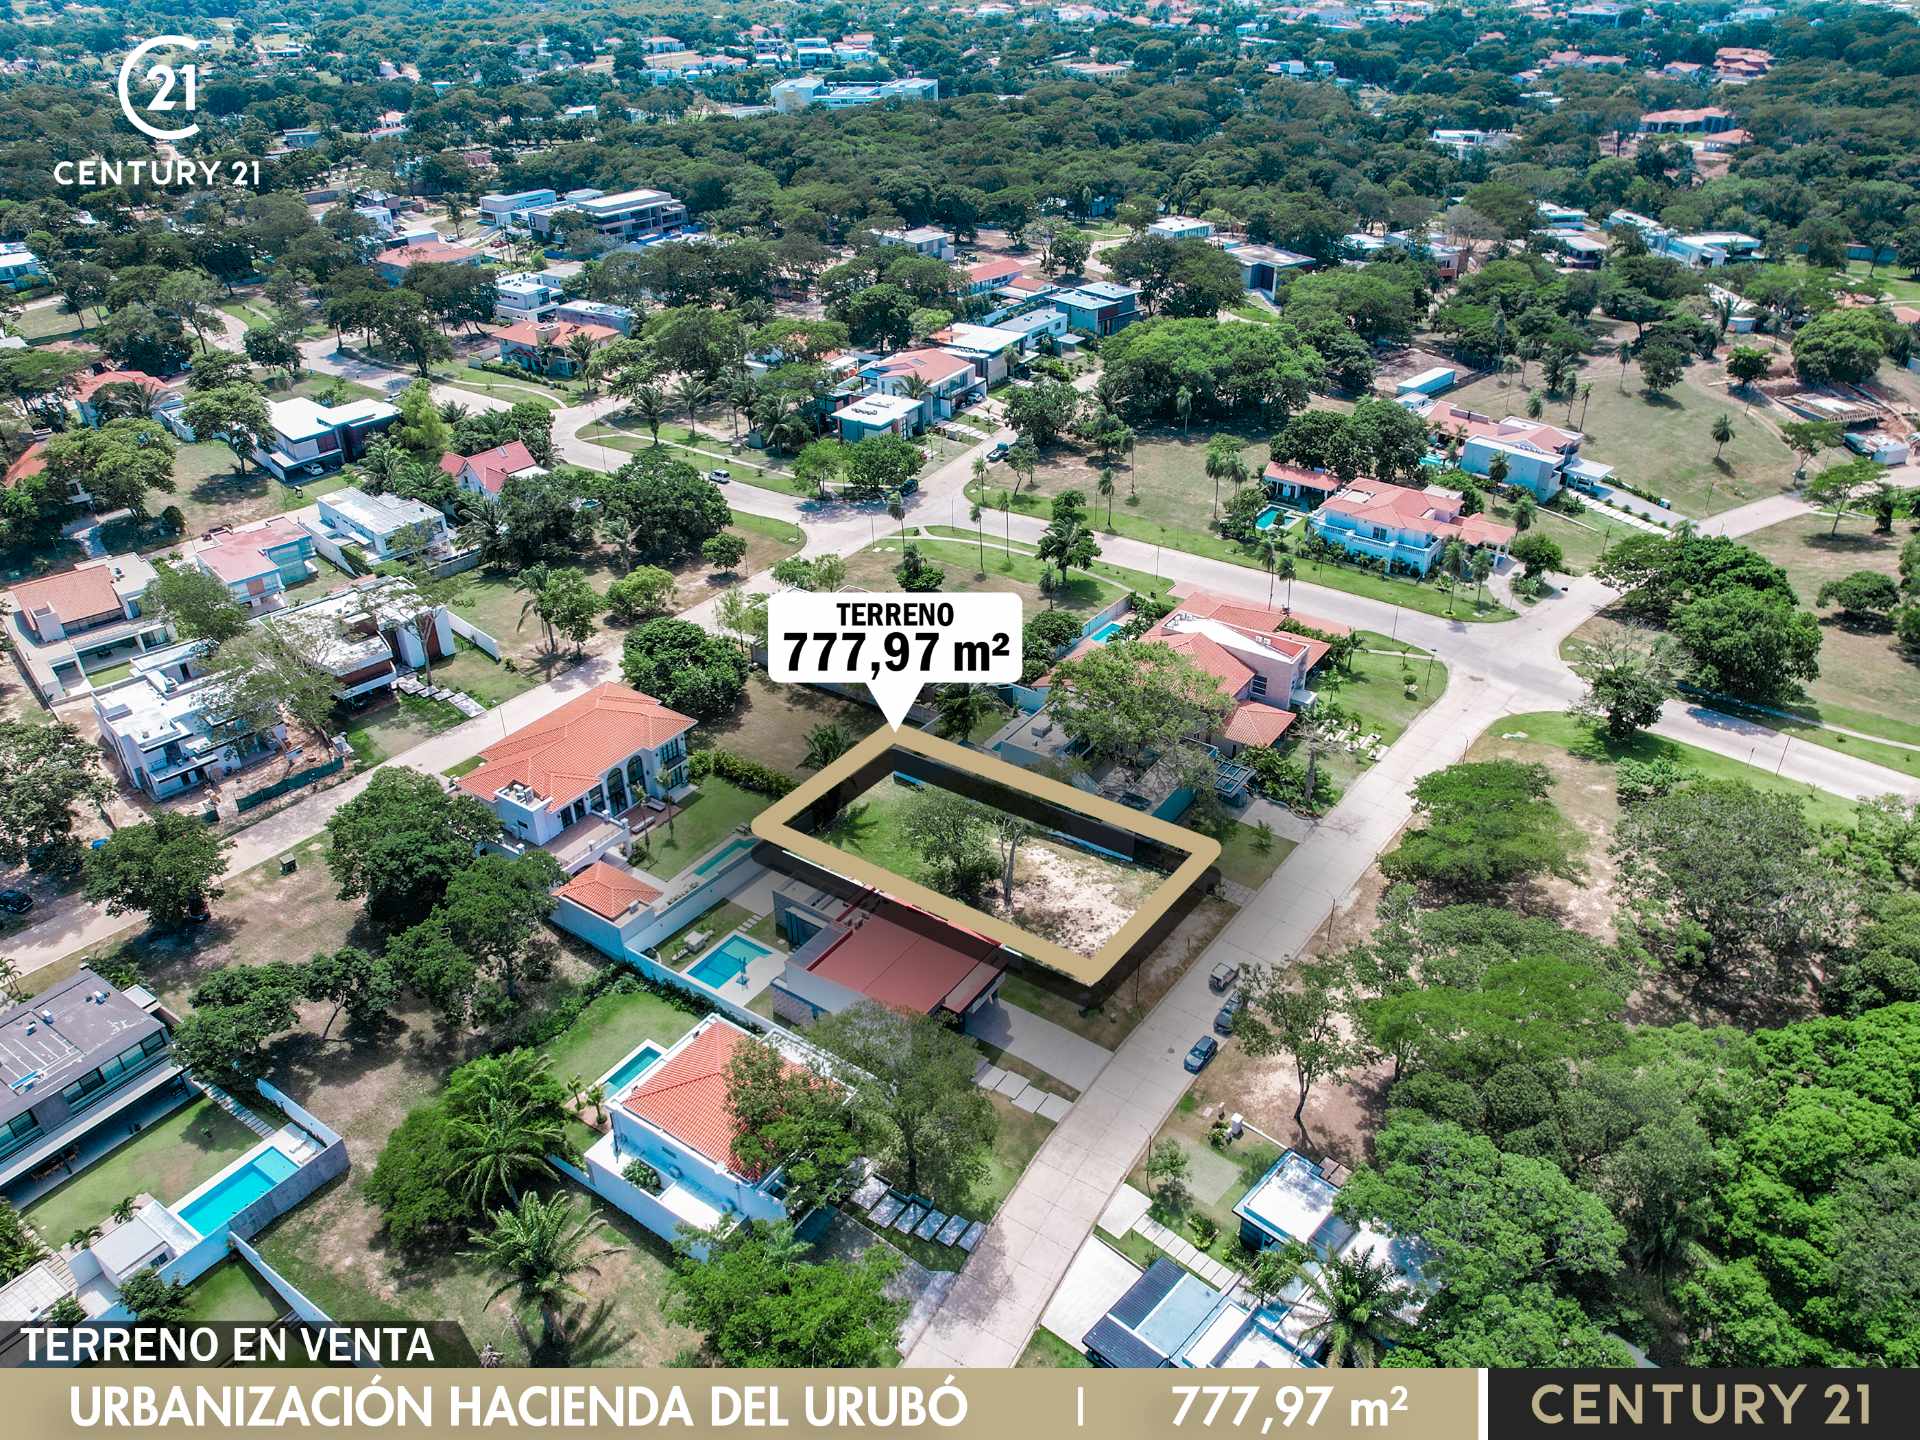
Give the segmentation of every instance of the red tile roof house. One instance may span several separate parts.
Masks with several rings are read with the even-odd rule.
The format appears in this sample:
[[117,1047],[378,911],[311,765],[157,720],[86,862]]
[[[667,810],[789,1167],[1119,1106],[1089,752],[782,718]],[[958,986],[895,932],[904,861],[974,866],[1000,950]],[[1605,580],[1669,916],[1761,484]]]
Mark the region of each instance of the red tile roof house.
[[177,392],[177,387],[143,371],[115,369],[82,374],[74,380],[71,392],[75,410],[83,424],[96,428],[103,419],[95,403],[99,391],[108,386],[123,385],[137,388],[145,393],[148,401],[147,412],[150,416],[166,397]]
[[391,284],[399,285],[411,267],[420,264],[480,265],[486,263],[486,256],[479,250],[435,239],[395,246],[379,253],[374,260],[375,269]]
[[867,1000],[960,1024],[992,1003],[1011,957],[997,943],[877,893],[811,874],[794,878],[772,891],[774,924],[792,949],[783,972],[772,979],[770,989],[775,1017],[800,1026]]
[[1272,501],[1310,512],[1340,489],[1342,481],[1329,472],[1270,460],[1263,471],[1262,480]]
[[1024,278],[1025,272],[1019,263],[1009,258],[1002,257],[982,261],[965,267],[966,277],[958,292],[964,296],[987,294],[1018,279]]
[[[1328,654],[1328,642],[1280,628],[1292,622],[1335,637],[1349,633],[1341,623],[1205,591],[1195,591],[1178,598],[1173,609],[1142,634],[1141,641],[1162,644],[1191,661],[1217,682],[1231,703],[1215,741],[1227,755],[1249,746],[1272,746],[1293,723],[1297,709],[1313,701],[1309,676]],[[1054,758],[1026,742],[1027,728],[999,746],[999,754],[1015,763],[1030,764]],[[1065,658],[1078,659],[1103,642],[1090,638],[1082,640]],[[1033,688],[1044,694],[1051,689],[1052,675],[1038,679]]]
[[501,847],[515,854],[530,848],[546,848],[568,873],[577,872],[610,851],[624,849],[632,834],[624,814],[647,799],[679,799],[688,792],[687,734],[697,722],[647,695],[616,682],[601,684],[482,750],[480,765],[457,780],[458,787],[492,807],[508,837]]
[[1415,489],[1360,477],[1327,501],[1309,519],[1316,535],[1350,553],[1386,562],[1395,569],[1426,575],[1439,560],[1447,540],[1459,540],[1471,550],[1484,547],[1503,554],[1517,531],[1478,515],[1461,515],[1462,494],[1437,486]]
[[[735,1150],[742,1128],[731,1106],[727,1072],[738,1048],[756,1038],[727,1018],[711,1014],[665,1049],[649,1044],[639,1048],[608,1076],[610,1131],[585,1150],[582,1177],[593,1190],[665,1240],[678,1240],[687,1230],[711,1233],[743,1220],[776,1221],[787,1217],[780,1166],[763,1168],[746,1162]],[[776,1037],[790,1074],[798,1078],[806,1067],[807,1051],[794,1039]],[[658,1181],[642,1188],[623,1175],[636,1160],[651,1168]]]
[[86,676],[173,642],[173,632],[165,619],[143,613],[143,595],[156,574],[151,564],[132,553],[123,553],[85,562],[73,569],[18,583],[5,596],[6,625],[12,649],[39,695],[49,704],[88,689]]
[[493,333],[499,345],[499,360],[503,363],[516,365],[531,372],[558,378],[569,378],[581,368],[580,363],[567,347],[576,336],[587,336],[595,348],[610,340],[620,338],[620,332],[613,327],[589,323],[529,320],[517,322]]
[[471,494],[497,497],[508,479],[547,473],[535,461],[524,442],[515,441],[469,456],[448,454],[441,457],[440,468],[452,478],[460,490]]
[[920,413],[915,429],[922,429],[950,416],[975,393],[985,394],[986,384],[969,361],[937,348],[920,348],[894,353],[864,367],[859,374],[868,382],[870,394],[907,397],[910,380],[916,379],[927,388],[920,398]]

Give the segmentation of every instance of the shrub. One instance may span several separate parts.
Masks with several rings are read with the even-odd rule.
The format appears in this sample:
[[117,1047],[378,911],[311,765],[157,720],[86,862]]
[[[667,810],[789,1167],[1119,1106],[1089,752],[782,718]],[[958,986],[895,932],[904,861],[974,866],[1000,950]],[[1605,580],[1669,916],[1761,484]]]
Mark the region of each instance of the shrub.
[[664,1183],[660,1174],[655,1167],[643,1160],[637,1158],[627,1163],[621,1172],[624,1179],[638,1188],[650,1194],[660,1194]]
[[689,775],[697,781],[711,774],[747,790],[777,799],[787,795],[794,787],[795,781],[782,772],[754,759],[721,748],[709,748],[694,751],[689,760]]
[[1629,806],[1668,794],[1685,781],[1687,773],[1671,760],[1662,758],[1649,761],[1623,759],[1616,764],[1616,788],[1618,801],[1623,806]]
[[383,1215],[389,1239],[403,1250],[419,1250],[441,1242],[475,1218],[474,1208],[448,1184],[452,1161],[448,1119],[443,1103],[435,1101],[411,1110],[381,1150],[367,1184],[367,1194]]
[[1219,1236],[1219,1225],[1206,1215],[1196,1212],[1189,1217],[1189,1229],[1197,1246],[1204,1250],[1212,1246]]

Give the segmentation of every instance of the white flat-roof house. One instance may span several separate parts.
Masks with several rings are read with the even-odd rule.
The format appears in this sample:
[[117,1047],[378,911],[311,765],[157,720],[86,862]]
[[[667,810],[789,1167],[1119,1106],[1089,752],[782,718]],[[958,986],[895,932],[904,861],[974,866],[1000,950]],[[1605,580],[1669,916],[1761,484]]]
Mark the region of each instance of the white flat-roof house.
[[349,487],[318,498],[318,534],[328,541],[365,547],[376,560],[399,559],[423,550],[430,552],[448,545],[448,524],[444,513],[419,501],[394,495],[371,495],[356,487]]
[[1152,237],[1174,241],[1188,239],[1205,239],[1212,236],[1214,227],[1210,222],[1194,217],[1179,215],[1172,215],[1159,218],[1148,225],[1146,233]]
[[899,101],[906,102],[938,99],[938,80],[931,77],[906,77],[883,82],[856,84],[829,84],[813,74],[781,80],[771,88],[772,103],[777,111],[789,112],[817,105],[828,110]]
[[477,207],[480,220],[487,225],[502,226],[513,223],[514,218],[538,207],[555,203],[559,198],[557,192],[549,187],[508,193],[492,193],[482,196]]
[[522,272],[502,275],[495,280],[495,316],[507,322],[545,319],[565,298],[564,282],[557,277],[539,273]]
[[685,205],[666,192],[652,189],[636,189],[609,194],[594,190],[573,191],[555,202],[524,211],[525,218],[536,235],[551,236],[555,217],[566,212],[581,212],[591,218],[600,234],[625,241],[672,233],[684,227],[689,219]]
[[943,260],[952,260],[955,254],[954,238],[951,233],[937,227],[928,226],[908,229],[875,232],[876,242],[883,245],[903,247],[924,255]]
[[204,642],[188,641],[136,657],[131,676],[93,691],[93,706],[100,734],[129,783],[156,800],[217,780],[283,750],[287,734],[285,722],[258,723],[236,714],[228,704],[226,682],[203,671]]
[[398,409],[387,401],[368,398],[353,399],[337,406],[327,406],[302,396],[270,402],[268,408],[274,437],[268,447],[254,449],[253,459],[283,481],[326,473],[362,455],[373,436],[385,430],[398,416]]

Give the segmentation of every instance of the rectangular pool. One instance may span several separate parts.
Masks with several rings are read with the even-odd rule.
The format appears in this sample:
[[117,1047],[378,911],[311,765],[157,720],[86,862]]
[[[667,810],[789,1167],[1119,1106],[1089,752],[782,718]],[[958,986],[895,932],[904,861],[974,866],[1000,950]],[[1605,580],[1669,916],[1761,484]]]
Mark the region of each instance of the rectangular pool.
[[177,1213],[182,1220],[202,1236],[214,1235],[234,1216],[299,1169],[295,1161],[277,1148],[268,1148],[223,1177]]
[[695,979],[710,987],[717,988],[740,977],[754,961],[773,953],[771,949],[736,933],[728,938],[691,968],[688,973]]
[[1106,644],[1125,628],[1125,622],[1113,619],[1087,638],[1095,643]]
[[695,867],[695,874],[704,875],[737,856],[740,851],[751,849],[757,845],[758,841],[751,837],[743,837],[734,841],[713,854]]
[[623,1090],[660,1059],[664,1052],[659,1046],[649,1041],[631,1054],[603,1079],[603,1083],[608,1095],[612,1096]]

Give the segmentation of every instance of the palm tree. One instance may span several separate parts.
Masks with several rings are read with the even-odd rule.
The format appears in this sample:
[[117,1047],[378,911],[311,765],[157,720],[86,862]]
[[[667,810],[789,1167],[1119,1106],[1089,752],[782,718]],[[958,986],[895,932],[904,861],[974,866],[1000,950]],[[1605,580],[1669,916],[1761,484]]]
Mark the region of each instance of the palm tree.
[[[1293,584],[1298,570],[1292,555],[1282,555],[1274,569],[1273,574],[1275,578],[1285,581],[1288,585],[1285,609],[1290,613]],[[1269,604],[1271,607],[1271,591],[1272,587],[1270,582],[1270,597]]]
[[1214,482],[1214,497],[1213,518],[1218,521],[1220,481],[1224,478],[1230,479],[1236,486],[1246,478],[1247,468],[1241,456],[1239,445],[1231,435],[1216,435],[1208,444],[1204,466],[1205,472]]
[[937,731],[946,738],[963,742],[993,710],[993,701],[985,688],[965,683],[943,685],[936,693]]
[[1098,472],[1097,493],[1106,499],[1108,529],[1112,529],[1112,507],[1115,488],[1114,471],[1112,465],[1103,465]]
[[573,362],[575,374],[583,374],[588,371],[594,354],[599,342],[590,334],[583,330],[577,330],[567,337],[563,347],[567,355]]
[[451,400],[440,403],[437,408],[438,417],[450,426],[457,424],[470,414],[470,407],[463,402]]
[[1579,424],[1583,427],[1585,416],[1592,391],[1592,382],[1583,382],[1579,388],[1579,394],[1581,409]]
[[560,1121],[500,1098],[486,1101],[478,1118],[459,1118],[449,1123],[451,1178],[475,1206],[483,1208],[501,1196],[519,1203],[521,1180],[546,1172],[548,1156],[567,1154],[571,1149]]
[[1301,749],[1305,755],[1304,796],[1307,804],[1312,806],[1317,783],[1317,769],[1319,761],[1332,746],[1332,737],[1337,724],[1332,711],[1323,703],[1300,710],[1291,732],[1295,736],[1297,748]]
[[822,769],[850,749],[854,742],[854,736],[838,723],[823,723],[808,730],[805,735],[806,747],[801,763],[804,768]]
[[1632,359],[1633,354],[1632,343],[1624,340],[1619,343],[1616,352],[1620,367],[1618,381],[1620,391],[1624,394],[1624,384],[1626,371]]
[[659,444],[659,430],[668,413],[666,398],[657,385],[649,384],[637,387],[630,399],[630,409],[649,428],[654,446]]
[[904,522],[905,509],[903,497],[897,490],[889,493],[887,505],[887,512],[891,518],[899,524],[901,535],[904,541],[906,533]]
[[1485,581],[1491,576],[1495,563],[1492,554],[1481,548],[1475,552],[1470,563],[1472,576],[1476,583],[1476,609],[1483,603]]
[[563,1191],[547,1201],[530,1194],[514,1208],[491,1211],[492,1230],[471,1232],[476,1254],[505,1279],[489,1298],[488,1304],[514,1290],[522,1301],[538,1304],[545,1334],[549,1342],[566,1340],[559,1310],[569,1299],[584,1298],[575,1278],[598,1275],[597,1262],[620,1252],[620,1247],[596,1243],[603,1222],[585,1211]]
[[695,435],[696,410],[712,398],[712,387],[694,375],[683,375],[672,387],[672,399],[686,413],[689,436]]
[[984,510],[977,495],[970,504],[969,519],[976,524],[976,531],[979,559],[979,574],[985,575],[983,518]]
[[1448,615],[1453,614],[1453,606],[1455,583],[1461,572],[1465,554],[1465,547],[1456,539],[1449,539],[1443,547],[1440,562],[1441,569],[1446,581],[1448,596]]
[[734,440],[739,440],[739,424],[742,414],[751,415],[760,393],[757,382],[750,376],[744,376],[728,387],[727,398],[732,413]]
[[1181,421],[1184,437],[1188,431],[1189,416],[1194,396],[1192,391],[1187,385],[1181,385],[1175,395],[1175,407]]
[[1375,1365],[1386,1347],[1404,1328],[1395,1313],[1410,1297],[1389,1264],[1374,1261],[1370,1251],[1355,1256],[1337,1255],[1318,1265],[1304,1267],[1299,1277],[1304,1288],[1293,1312],[1305,1323],[1300,1337],[1308,1346],[1323,1340],[1328,1345],[1324,1363],[1330,1367]]
[[1724,446],[1734,438],[1735,431],[1730,415],[1724,411],[1716,416],[1710,431],[1711,438],[1716,442],[1715,462],[1720,460]]
[[549,652],[557,648],[557,641],[552,626],[540,613],[540,598],[554,578],[554,569],[543,561],[519,571],[512,580],[513,589],[526,596],[520,611],[521,625],[530,612],[540,617],[545,631]]

